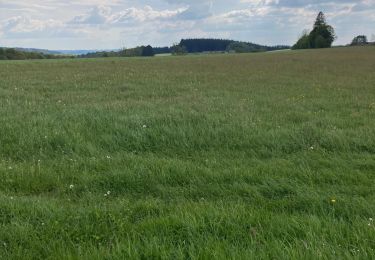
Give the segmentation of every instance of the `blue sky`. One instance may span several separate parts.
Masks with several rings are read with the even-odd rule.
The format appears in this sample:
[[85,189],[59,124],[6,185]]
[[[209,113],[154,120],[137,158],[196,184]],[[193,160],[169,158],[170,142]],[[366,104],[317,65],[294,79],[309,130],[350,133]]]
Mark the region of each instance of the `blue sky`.
[[151,44],[155,46],[165,46],[177,42],[182,38],[203,37],[228,38],[270,45],[281,44],[293,44],[304,29],[310,29],[319,10],[325,11],[328,22],[336,29],[338,37],[336,44],[347,44],[355,35],[364,34],[375,41],[375,0],[215,0],[97,0],[0,0],[0,46],[9,46],[57,49],[106,49],[128,47],[144,44]]

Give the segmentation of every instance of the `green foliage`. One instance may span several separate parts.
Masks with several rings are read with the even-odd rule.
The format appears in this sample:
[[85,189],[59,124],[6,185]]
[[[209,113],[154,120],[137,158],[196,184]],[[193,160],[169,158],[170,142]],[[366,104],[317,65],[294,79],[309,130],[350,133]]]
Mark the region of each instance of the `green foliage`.
[[329,43],[323,36],[318,34],[315,38],[314,36],[314,43],[313,41],[312,46],[314,46],[314,48],[326,48],[330,47]]
[[180,44],[174,44],[171,48],[172,50],[172,54],[175,55],[187,55],[188,53],[188,52],[185,46],[181,46]]
[[18,60],[39,59],[56,59],[67,58],[71,58],[71,56],[58,55],[46,54],[35,52],[22,51],[12,48],[0,48],[0,60]]
[[80,55],[77,57],[82,58],[99,58],[104,57],[102,58],[117,57],[139,57],[143,56],[146,57],[150,57],[155,55],[152,46],[148,45],[149,46],[141,46],[134,48],[128,48],[130,49],[124,48],[119,51],[113,51],[109,52],[105,51],[101,52],[89,53],[84,55]]
[[7,60],[6,50],[4,48],[0,48],[0,60]]
[[304,33],[293,47],[293,49],[298,49],[319,48],[327,48],[331,47],[336,37],[333,27],[327,24],[325,18],[324,13],[320,12],[317,17],[315,22],[313,30],[308,34]]
[[137,47],[135,48],[125,49],[124,54],[123,56],[126,57],[137,57],[142,56],[143,48],[141,47]]
[[351,45],[354,46],[363,45],[367,45],[368,43],[367,36],[363,35],[358,35],[360,36],[357,36],[352,40]]
[[293,49],[309,49],[311,47],[310,43],[309,34],[306,32],[304,32],[297,42],[293,47]]
[[258,52],[265,51],[268,49],[261,47],[255,46],[251,44],[244,42],[233,42],[228,45],[227,50],[229,52],[241,53]]
[[152,46],[148,45],[149,46],[144,46],[140,47],[142,48],[142,51],[141,56],[147,57],[151,57],[155,55]]
[[24,61],[1,61],[0,66],[0,259],[310,259],[372,259],[374,255],[375,223],[369,219],[375,217],[375,90],[375,47],[353,47],[294,52],[284,52],[236,55],[193,55],[182,57],[157,57],[150,59],[91,59]]
[[271,51],[276,50],[289,49],[289,46],[265,46],[257,44],[246,42],[242,42],[230,40],[218,39],[211,39],[200,38],[196,39],[182,39],[179,44],[180,46],[184,46],[189,53],[213,52],[217,52],[234,51],[243,52],[266,51]]
[[114,52],[97,52],[77,56],[80,58],[89,58],[112,57],[138,57],[142,56],[146,57],[153,56],[157,54],[166,54],[171,53],[174,55],[185,55],[189,53],[216,52],[253,52],[268,51],[288,49],[291,47],[287,46],[280,45],[276,46],[264,46],[256,44],[244,42],[240,42],[231,40],[213,39],[182,39],[179,44],[175,44],[171,47],[160,47],[154,48],[150,45],[146,46],[139,46],[134,48],[124,49]]

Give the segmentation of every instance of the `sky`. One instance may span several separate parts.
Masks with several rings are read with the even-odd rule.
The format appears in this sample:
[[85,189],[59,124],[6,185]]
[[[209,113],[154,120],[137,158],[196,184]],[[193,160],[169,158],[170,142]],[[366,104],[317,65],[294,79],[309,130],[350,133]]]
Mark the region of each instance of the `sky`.
[[323,11],[326,15],[328,23],[334,27],[338,38],[335,44],[348,44],[355,35],[367,35],[369,39],[375,41],[375,0],[189,0],[62,0],[0,0],[0,46],[55,49],[109,49],[126,48],[149,44],[153,46],[167,46],[179,42],[181,38],[221,38],[245,41],[268,45],[293,45],[305,29],[311,29],[318,12]]

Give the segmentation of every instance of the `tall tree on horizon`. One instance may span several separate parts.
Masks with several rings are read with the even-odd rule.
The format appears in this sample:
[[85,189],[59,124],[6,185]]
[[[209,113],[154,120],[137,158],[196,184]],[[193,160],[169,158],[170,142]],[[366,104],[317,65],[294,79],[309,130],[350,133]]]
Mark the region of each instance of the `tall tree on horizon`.
[[318,15],[314,24],[314,28],[316,28],[322,26],[326,24],[326,19],[324,14],[321,10]]
[[325,16],[321,10],[318,15],[314,23],[313,30],[308,34],[304,34],[297,42],[293,47],[293,49],[319,48],[327,48],[331,47],[336,38],[335,32],[333,27],[327,24]]
[[319,12],[319,13],[314,24],[314,28],[310,34],[310,46],[312,46],[312,48],[328,48],[332,46],[332,44],[336,38],[336,36],[333,27],[327,24],[325,16],[323,12]]

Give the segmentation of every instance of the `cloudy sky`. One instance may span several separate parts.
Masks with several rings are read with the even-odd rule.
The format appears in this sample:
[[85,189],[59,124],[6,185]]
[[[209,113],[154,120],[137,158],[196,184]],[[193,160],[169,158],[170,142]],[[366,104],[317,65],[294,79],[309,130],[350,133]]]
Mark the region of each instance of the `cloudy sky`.
[[107,49],[149,44],[156,46],[170,45],[182,38],[203,37],[228,38],[270,45],[283,44],[293,44],[304,29],[310,29],[319,10],[325,11],[329,23],[335,27],[338,37],[336,44],[347,44],[355,35],[364,34],[375,41],[375,0],[136,0],[0,0],[0,46],[9,46],[60,49]]

